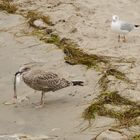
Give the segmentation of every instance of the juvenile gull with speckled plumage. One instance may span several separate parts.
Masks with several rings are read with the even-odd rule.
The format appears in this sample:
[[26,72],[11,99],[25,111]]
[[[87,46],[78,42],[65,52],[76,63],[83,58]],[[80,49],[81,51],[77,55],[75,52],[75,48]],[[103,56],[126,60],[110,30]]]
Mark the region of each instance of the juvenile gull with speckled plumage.
[[80,85],[78,86],[83,86],[83,82],[81,81],[69,81],[65,79],[60,77],[56,74],[51,72],[48,72],[43,70],[37,69],[39,70],[32,69],[29,67],[23,67],[15,74],[14,91],[14,98],[17,98],[16,89],[16,83],[17,75],[19,78],[19,74],[21,76],[25,84],[32,88],[33,89],[38,91],[42,91],[41,100],[39,104],[40,105],[42,106],[44,103],[43,99],[44,97],[45,92],[53,91],[53,92],[63,88],[65,88],[72,85],[73,86]]

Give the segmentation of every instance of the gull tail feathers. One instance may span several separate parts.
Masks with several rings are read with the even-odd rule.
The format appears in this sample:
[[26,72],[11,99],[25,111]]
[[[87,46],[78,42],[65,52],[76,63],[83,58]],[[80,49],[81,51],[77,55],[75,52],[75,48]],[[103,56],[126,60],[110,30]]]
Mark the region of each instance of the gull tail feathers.
[[80,85],[78,86],[83,86],[84,82],[82,81],[72,81],[73,86]]

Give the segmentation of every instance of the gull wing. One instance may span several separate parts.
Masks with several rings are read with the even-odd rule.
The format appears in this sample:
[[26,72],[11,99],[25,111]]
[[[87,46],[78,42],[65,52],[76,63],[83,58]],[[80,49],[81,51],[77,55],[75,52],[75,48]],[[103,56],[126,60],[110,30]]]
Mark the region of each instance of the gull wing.
[[130,32],[130,31],[134,29],[134,24],[129,23],[125,22],[121,22],[121,24],[120,29],[123,30]]
[[37,84],[35,85],[43,89],[47,89],[53,91],[66,87],[70,85],[70,82],[66,80],[63,78],[59,78],[58,75],[50,72],[47,72],[43,74],[39,74],[34,77],[34,84]]

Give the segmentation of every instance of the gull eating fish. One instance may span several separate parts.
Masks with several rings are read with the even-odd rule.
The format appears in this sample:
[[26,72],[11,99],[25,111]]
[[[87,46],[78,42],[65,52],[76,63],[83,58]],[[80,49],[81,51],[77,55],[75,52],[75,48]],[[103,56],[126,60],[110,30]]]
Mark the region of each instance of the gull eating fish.
[[31,88],[37,91],[41,91],[41,100],[38,105],[38,106],[42,107],[44,104],[44,94],[47,92],[52,91],[54,92],[63,88],[65,88],[69,86],[77,86],[75,85],[83,86],[83,81],[69,81],[52,72],[44,71],[46,70],[36,69],[32,69],[31,67],[25,66],[26,67],[21,67],[18,72],[15,73],[14,86],[14,99],[17,99],[16,89],[17,81],[17,79],[19,83],[19,77],[23,79],[24,83]]

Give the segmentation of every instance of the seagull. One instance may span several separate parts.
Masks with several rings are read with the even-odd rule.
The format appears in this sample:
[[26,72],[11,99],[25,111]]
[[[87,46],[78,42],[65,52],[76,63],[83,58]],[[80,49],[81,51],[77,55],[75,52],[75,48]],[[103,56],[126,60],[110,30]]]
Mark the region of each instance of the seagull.
[[63,88],[65,88],[69,86],[77,86],[75,85],[83,86],[84,81],[69,81],[63,78],[58,76],[56,73],[50,72],[44,70],[38,69],[31,69],[31,67],[28,66],[22,67],[15,73],[14,84],[14,99],[17,99],[16,87],[17,81],[18,79],[18,83],[20,81],[19,78],[20,75],[26,85],[33,89],[37,91],[41,91],[41,101],[37,104],[36,105],[40,107],[42,107],[44,105],[44,101],[43,99],[46,92],[52,91],[54,92]]
[[127,21],[121,21],[117,15],[113,15],[112,17],[111,28],[113,31],[118,33],[119,34],[118,37],[118,42],[120,42],[121,35],[123,35],[123,42],[127,42],[126,41],[125,35],[130,32],[134,29],[137,29],[140,25],[138,25],[126,22]]

